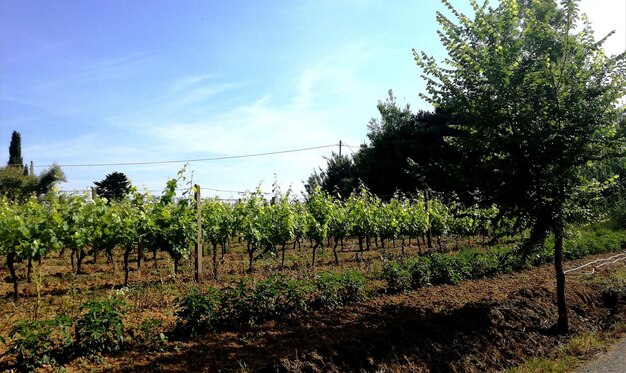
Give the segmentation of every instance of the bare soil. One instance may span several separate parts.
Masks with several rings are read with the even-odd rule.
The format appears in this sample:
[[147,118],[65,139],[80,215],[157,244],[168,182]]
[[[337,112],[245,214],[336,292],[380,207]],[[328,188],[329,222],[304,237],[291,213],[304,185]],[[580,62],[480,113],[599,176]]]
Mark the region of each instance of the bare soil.
[[[475,372],[496,371],[518,364],[530,356],[551,356],[569,338],[555,335],[551,328],[556,319],[554,270],[552,266],[542,266],[523,272],[448,285],[427,287],[403,294],[389,295],[380,291],[380,283],[373,281],[369,300],[331,311],[320,310],[286,322],[271,322],[234,332],[209,333],[185,342],[170,341],[155,352],[139,342],[120,354],[75,359],[64,366],[67,371],[105,370],[110,371],[227,372],[231,371],[288,372],[338,372],[357,371],[400,372]],[[112,275],[109,263],[90,263],[85,266],[87,274],[76,276],[68,274],[68,259],[48,260],[38,269],[39,301],[35,284],[22,283],[22,299],[17,305],[10,301],[11,283],[0,284],[0,335],[5,335],[16,320],[51,317],[58,313],[79,314],[78,304],[84,300],[118,291],[130,306],[124,320],[127,328],[136,329],[141,322],[149,318],[161,321],[163,325],[155,332],[171,330],[175,319],[173,301],[189,284],[190,271],[185,272],[175,280],[168,273],[168,258],[159,256],[160,265],[154,270],[151,263],[145,263],[141,270],[132,272],[131,280],[135,285],[127,289],[119,289],[121,266]],[[572,334],[605,329],[618,322],[626,322],[626,300],[623,294],[605,292],[589,276],[571,276],[566,279]],[[380,265],[375,250],[358,259],[349,248],[341,256],[341,268],[358,267],[367,273],[375,273]],[[221,269],[223,279],[206,283],[218,286],[228,279],[244,276],[245,254],[230,253]],[[311,269],[294,252],[287,273],[297,277],[310,276]],[[259,261],[254,277],[277,271],[275,260]],[[626,268],[626,263],[620,262],[597,270],[593,278],[606,276],[618,268]],[[332,252],[328,250],[320,256],[319,269],[332,268]],[[591,257],[566,263],[568,269],[598,257]],[[4,268],[0,276],[8,276]]]

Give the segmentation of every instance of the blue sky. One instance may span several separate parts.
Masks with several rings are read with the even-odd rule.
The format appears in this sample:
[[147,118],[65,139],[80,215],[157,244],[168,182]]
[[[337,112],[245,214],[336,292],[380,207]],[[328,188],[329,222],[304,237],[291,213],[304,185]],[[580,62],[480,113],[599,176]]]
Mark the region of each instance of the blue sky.
[[[38,172],[53,161],[61,165],[142,162],[207,158],[278,151],[344,143],[354,146],[366,141],[367,122],[377,115],[376,104],[392,88],[400,103],[409,103],[415,109],[429,107],[416,96],[425,88],[411,54],[412,47],[440,57],[443,52],[436,34],[435,11],[445,9],[439,1],[318,0],[304,1],[51,1],[4,0],[0,2],[0,163],[6,163],[11,132],[16,129],[22,136],[22,153],[26,162],[33,161]],[[336,147],[271,156],[191,163],[187,168],[204,188],[237,191],[254,189],[261,182],[264,191],[270,190],[275,175],[284,191],[291,185],[296,192],[302,191],[302,183]],[[113,171],[123,172],[140,188],[161,191],[167,178],[175,175],[183,163],[131,166],[63,167],[68,180],[59,186],[65,190],[84,189]],[[605,47],[613,54],[625,50],[626,1],[622,0],[585,0],[580,4],[601,35],[614,28],[618,32]],[[208,191],[203,194],[232,198],[237,193]],[[460,10],[467,10],[466,0],[452,1]]]

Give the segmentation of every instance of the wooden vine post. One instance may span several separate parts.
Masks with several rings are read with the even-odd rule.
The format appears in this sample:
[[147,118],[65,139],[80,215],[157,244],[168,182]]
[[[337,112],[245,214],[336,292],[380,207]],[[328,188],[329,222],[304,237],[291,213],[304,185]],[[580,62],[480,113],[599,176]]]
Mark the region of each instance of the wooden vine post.
[[201,199],[200,186],[197,184],[194,185],[195,193],[195,203],[197,223],[197,239],[195,247],[195,279],[196,283],[200,284],[202,276],[202,259],[203,251],[201,217]]
[[425,192],[425,206],[427,221],[427,248],[430,249],[432,248],[432,231],[430,215],[430,199],[429,190],[428,188]]

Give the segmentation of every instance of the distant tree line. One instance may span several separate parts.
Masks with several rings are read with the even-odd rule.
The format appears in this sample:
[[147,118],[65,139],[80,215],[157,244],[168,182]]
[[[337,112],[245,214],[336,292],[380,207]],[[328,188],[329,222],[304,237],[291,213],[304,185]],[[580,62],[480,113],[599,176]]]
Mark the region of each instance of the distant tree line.
[[6,167],[0,167],[0,195],[4,195],[14,200],[23,200],[32,195],[39,195],[44,194],[51,190],[58,181],[65,181],[65,176],[61,168],[57,165],[53,165],[38,175],[35,175],[33,170],[29,170],[28,166],[24,164],[21,149],[21,136],[18,131],[13,131],[9,148],[9,159]]

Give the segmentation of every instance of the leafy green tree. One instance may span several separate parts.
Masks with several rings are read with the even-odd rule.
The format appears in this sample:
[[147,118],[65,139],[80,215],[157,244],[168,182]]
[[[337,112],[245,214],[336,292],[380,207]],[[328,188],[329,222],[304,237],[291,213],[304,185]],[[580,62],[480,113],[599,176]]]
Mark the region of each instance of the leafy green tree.
[[373,193],[386,200],[391,199],[396,192],[414,193],[418,190],[430,189],[443,192],[455,192],[459,195],[466,190],[458,169],[460,154],[457,149],[446,142],[445,138],[453,135],[457,132],[448,125],[448,115],[442,110],[412,112],[409,105],[399,106],[390,89],[387,99],[378,103],[379,117],[371,120],[368,126],[369,145],[362,145],[354,157],[353,185],[351,191],[358,190],[358,179]]
[[21,135],[16,131],[12,131],[11,141],[9,147],[9,155],[8,166],[20,166],[20,172],[23,165],[23,160],[21,152]]
[[124,198],[130,192],[131,184],[125,174],[120,172],[114,172],[109,174],[102,180],[98,182],[93,182],[96,186],[96,191],[99,196],[107,199],[110,201],[114,200],[118,201]]
[[305,189],[310,196],[315,186],[319,186],[321,190],[331,195],[339,196],[341,198],[347,198],[359,185],[354,162],[350,157],[343,155],[339,155],[333,152],[330,158],[326,158],[327,161],[326,170],[320,168],[319,173],[315,172],[309,177],[308,182],[305,186]]
[[21,167],[8,166],[0,168],[0,194],[14,200],[24,200],[34,194],[39,195],[49,193],[58,181],[65,181],[65,176],[59,165],[54,165],[37,176],[24,174]]
[[[423,52],[413,54],[427,82],[427,93],[422,96],[436,107],[445,109],[451,116],[450,123],[463,133],[452,141],[463,153],[470,188],[476,188],[478,200],[484,204],[497,203],[504,215],[516,216],[519,228],[531,228],[531,236],[527,247],[543,243],[549,232],[553,232],[555,241],[554,257],[557,285],[558,320],[556,326],[558,332],[568,333],[568,318],[565,294],[565,278],[562,265],[564,228],[574,215],[576,198],[592,186],[580,174],[589,162],[616,156],[625,152],[624,128],[619,126],[619,118],[624,109],[617,103],[626,93],[626,65],[623,54],[607,57],[601,47],[606,38],[596,41],[590,23],[579,13],[577,0],[502,0],[496,8],[471,0],[473,19],[456,11],[447,0],[442,1],[455,17],[455,21],[438,12],[437,19],[441,27],[439,36],[449,56],[441,63]],[[582,29],[576,29],[582,20]]]
[[51,191],[54,186],[59,182],[65,182],[66,178],[64,173],[59,165],[54,164],[46,170],[41,173],[37,178],[37,182],[35,191],[38,195],[45,194]]

